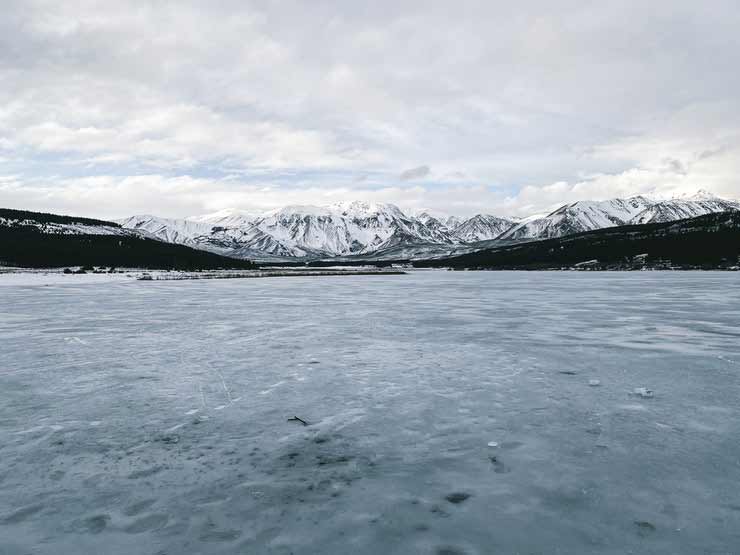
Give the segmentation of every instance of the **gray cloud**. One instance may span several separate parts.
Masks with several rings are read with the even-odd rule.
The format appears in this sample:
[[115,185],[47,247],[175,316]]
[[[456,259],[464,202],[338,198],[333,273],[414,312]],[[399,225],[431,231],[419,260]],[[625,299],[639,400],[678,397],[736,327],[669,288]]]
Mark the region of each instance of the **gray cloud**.
[[408,169],[402,172],[399,176],[399,180],[405,181],[427,177],[430,173],[430,169],[429,166],[424,165],[417,167]]
[[[219,183],[225,175],[244,193],[238,202],[266,202],[256,194],[260,186],[306,200],[300,191],[331,189],[347,198],[382,189],[406,203],[416,184],[397,175],[412,160],[424,160],[436,170],[420,177],[452,200],[463,171],[469,191],[502,190],[484,201],[501,212],[549,205],[554,190],[572,199],[652,190],[670,192],[702,186],[730,196],[740,196],[740,73],[736,70],[740,39],[740,13],[734,0],[718,0],[699,9],[689,0],[626,1],[615,4],[570,0],[556,4],[545,0],[464,2],[464,9],[442,1],[358,4],[335,1],[277,3],[226,1],[213,6],[196,0],[172,3],[122,1],[104,5],[88,0],[6,0],[0,30],[0,175],[15,176],[13,195],[0,188],[0,203],[39,203],[38,186],[65,193],[64,209],[84,204],[84,187],[72,178],[152,175],[196,180],[199,185],[173,204],[167,188],[153,187],[149,211],[233,202],[235,192],[223,193]],[[666,159],[681,161],[683,171],[667,171]],[[364,182],[354,181],[356,175],[373,176]]]
[[663,161],[668,171],[672,172],[677,174],[686,175],[688,170],[682,161],[672,158],[667,158],[663,160]]

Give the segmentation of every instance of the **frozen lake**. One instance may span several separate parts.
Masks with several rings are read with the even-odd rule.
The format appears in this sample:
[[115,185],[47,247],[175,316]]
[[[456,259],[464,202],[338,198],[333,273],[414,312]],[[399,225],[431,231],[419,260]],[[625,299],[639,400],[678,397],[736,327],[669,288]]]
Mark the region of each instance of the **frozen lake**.
[[[311,554],[443,554],[740,553],[740,273],[602,273],[414,272],[409,275],[167,282],[118,281],[24,286],[17,282],[0,288],[0,554],[9,555],[278,553]],[[652,398],[633,394],[641,386],[655,392]],[[288,421],[295,414],[311,425]]]

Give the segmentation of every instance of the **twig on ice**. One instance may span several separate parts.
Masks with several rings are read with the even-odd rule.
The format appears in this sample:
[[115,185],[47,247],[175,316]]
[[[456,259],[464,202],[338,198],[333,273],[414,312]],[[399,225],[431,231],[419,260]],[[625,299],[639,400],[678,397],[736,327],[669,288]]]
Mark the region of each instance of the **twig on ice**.
[[301,423],[305,426],[309,425],[308,424],[306,421],[296,416],[295,416],[291,418],[288,418],[288,421],[296,421]]

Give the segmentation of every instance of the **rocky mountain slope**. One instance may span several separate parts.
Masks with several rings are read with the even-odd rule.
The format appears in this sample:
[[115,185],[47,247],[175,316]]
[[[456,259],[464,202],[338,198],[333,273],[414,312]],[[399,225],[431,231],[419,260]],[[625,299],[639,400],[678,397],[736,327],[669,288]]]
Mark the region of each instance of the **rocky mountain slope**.
[[418,261],[413,264],[419,267],[447,267],[461,269],[527,269],[532,270],[555,269],[611,270],[668,269],[740,269],[740,211],[707,214],[693,218],[667,222],[612,227],[543,240],[501,246],[443,259]]
[[402,245],[430,244],[449,245],[461,242],[448,227],[432,217],[415,217],[406,215],[397,207],[390,204],[355,202],[335,204],[327,207],[291,206],[257,215],[222,213],[186,220],[173,220],[148,216],[135,216],[122,221],[123,227],[140,231],[161,240],[175,242],[226,254],[264,255],[268,257],[314,257],[358,255],[370,254]]
[[232,256],[262,260],[286,260],[298,258],[350,257],[385,258],[401,253],[409,254],[414,258],[425,258],[428,253],[449,253],[488,247],[494,242],[514,242],[553,238],[586,231],[630,224],[662,222],[729,210],[740,210],[740,202],[724,200],[703,192],[691,197],[657,201],[643,196],[602,201],[580,201],[564,205],[546,216],[537,216],[518,221],[486,214],[478,214],[466,219],[427,210],[410,215],[391,204],[361,202],[357,201],[326,206],[287,206],[278,210],[261,213],[228,210],[188,219],[168,219],[151,216],[135,216],[122,221],[120,225],[149,237]]
[[615,199],[603,201],[580,201],[564,205],[546,216],[525,221],[511,228],[497,238],[501,240],[524,240],[554,238],[581,232],[623,225],[665,222],[694,217],[705,214],[734,210],[740,210],[740,203],[719,198],[700,190],[695,196],[662,200],[653,200],[643,196],[637,196],[624,199]]

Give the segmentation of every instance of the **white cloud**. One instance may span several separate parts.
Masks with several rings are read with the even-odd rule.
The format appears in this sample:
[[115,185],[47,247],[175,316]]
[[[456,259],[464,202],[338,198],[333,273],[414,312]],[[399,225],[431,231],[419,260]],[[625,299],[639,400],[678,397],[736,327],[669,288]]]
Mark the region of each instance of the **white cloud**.
[[[47,203],[71,211],[106,210],[92,199],[107,187],[137,196],[121,198],[118,206],[177,216],[229,202],[272,204],[282,198],[320,204],[326,196],[364,197],[467,212],[482,209],[514,214],[543,210],[560,201],[649,192],[668,193],[701,187],[740,198],[737,161],[740,142],[740,75],[737,71],[740,17],[736,2],[720,0],[700,9],[687,0],[626,1],[615,5],[582,1],[468,2],[378,2],[362,6],[340,2],[245,3],[236,1],[159,3],[121,2],[9,0],[0,24],[0,173],[18,176],[13,189],[0,189],[0,203]],[[421,190],[400,177],[423,161],[429,164]],[[78,178],[116,174],[101,185]],[[240,176],[228,181],[203,175]]]

